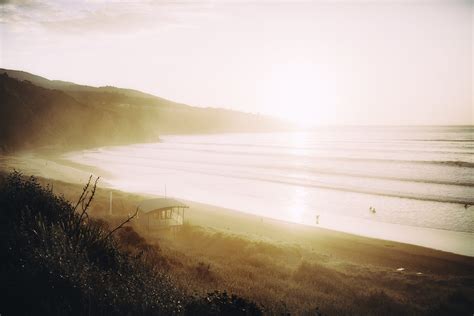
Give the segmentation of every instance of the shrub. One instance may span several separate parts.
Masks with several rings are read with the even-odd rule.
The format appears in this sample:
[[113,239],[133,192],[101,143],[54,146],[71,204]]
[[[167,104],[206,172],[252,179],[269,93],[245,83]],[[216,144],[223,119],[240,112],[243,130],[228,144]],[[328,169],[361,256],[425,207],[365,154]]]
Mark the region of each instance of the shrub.
[[[89,218],[87,211],[94,197],[97,181],[92,185],[90,180],[84,188],[78,202],[73,205],[62,197],[55,195],[49,187],[42,187],[34,177],[26,178],[16,171],[0,179],[0,250],[4,256],[0,266],[0,277],[2,281],[2,303],[0,307],[0,314],[13,315],[84,315],[171,315],[176,314],[199,315],[262,315],[261,309],[254,303],[233,295],[216,292],[202,298],[184,296],[165,272],[169,267],[167,260],[160,255],[159,247],[151,245],[124,222],[113,230],[109,229],[107,223]],[[200,265],[203,274],[209,275],[209,266]]]
[[205,316],[226,315],[254,315],[258,316],[263,314],[262,309],[255,303],[233,295],[230,295],[225,292],[214,291],[216,292],[210,293],[204,298],[197,298],[189,303],[188,304],[186,310],[186,315],[201,315]]
[[197,275],[200,279],[207,280],[212,280],[213,278],[210,268],[210,264],[206,264],[203,262],[199,262],[197,266],[196,267],[196,271]]
[[[87,184],[77,204],[73,205],[61,197],[54,195],[48,187],[41,187],[34,177],[25,179],[19,172],[13,172],[4,179],[0,186],[0,250],[3,255],[0,271],[3,290],[1,313],[18,315],[23,314],[75,315],[90,314],[96,315],[131,314],[138,315],[161,314],[179,314],[184,312],[184,297],[167,276],[137,256],[132,256],[120,249],[116,240],[109,230],[101,223],[88,218],[87,211],[95,192],[95,185]],[[134,236],[136,243],[141,241]]]

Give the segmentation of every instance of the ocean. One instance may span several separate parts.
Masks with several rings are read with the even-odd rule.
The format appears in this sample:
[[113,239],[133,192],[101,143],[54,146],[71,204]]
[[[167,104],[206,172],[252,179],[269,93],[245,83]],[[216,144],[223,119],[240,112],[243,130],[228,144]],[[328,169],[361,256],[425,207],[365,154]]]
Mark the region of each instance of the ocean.
[[93,166],[105,171],[105,179],[111,187],[125,191],[169,196],[234,209],[267,218],[272,218],[367,236],[409,243],[474,256],[474,126],[428,126],[424,127],[329,127],[300,132],[244,133],[162,136],[162,142],[98,148],[65,154],[66,158],[77,163]]

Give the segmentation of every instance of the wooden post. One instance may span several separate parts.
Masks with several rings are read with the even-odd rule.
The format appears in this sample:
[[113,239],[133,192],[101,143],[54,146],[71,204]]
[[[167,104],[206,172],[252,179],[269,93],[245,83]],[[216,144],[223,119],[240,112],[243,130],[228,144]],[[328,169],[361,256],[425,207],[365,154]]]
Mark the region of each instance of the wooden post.
[[109,206],[109,215],[112,215],[112,203],[113,193],[114,192],[110,191]]

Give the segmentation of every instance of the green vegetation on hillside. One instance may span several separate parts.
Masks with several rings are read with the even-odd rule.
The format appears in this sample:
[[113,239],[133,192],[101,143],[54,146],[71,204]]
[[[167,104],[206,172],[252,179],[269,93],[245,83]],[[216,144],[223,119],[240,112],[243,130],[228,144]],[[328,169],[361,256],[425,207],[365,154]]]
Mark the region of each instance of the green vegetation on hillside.
[[129,109],[118,111],[109,110],[83,104],[64,92],[57,90],[51,90],[39,87],[27,82],[18,81],[3,74],[0,78],[0,98],[1,102],[0,111],[0,151],[12,151],[22,149],[31,149],[40,146],[57,146],[63,149],[90,146],[152,140],[158,138],[146,124],[139,124],[133,123],[140,121],[145,115],[139,111],[133,111]]
[[258,131],[268,131],[289,127],[281,121],[267,117],[223,109],[193,107],[177,103],[134,90],[106,87],[97,88],[59,81],[51,81],[44,78],[23,72],[0,69],[0,152],[32,149],[42,146],[55,146],[61,149],[157,141],[160,134],[200,133]]

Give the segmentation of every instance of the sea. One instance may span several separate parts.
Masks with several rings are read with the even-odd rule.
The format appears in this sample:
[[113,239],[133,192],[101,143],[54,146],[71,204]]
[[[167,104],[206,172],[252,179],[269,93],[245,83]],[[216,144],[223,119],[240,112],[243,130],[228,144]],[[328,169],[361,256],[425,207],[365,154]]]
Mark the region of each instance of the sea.
[[304,131],[261,133],[241,133],[162,136],[159,142],[97,148],[67,153],[64,157],[71,161],[103,170],[108,184],[114,188],[126,191],[179,198],[229,208],[259,216],[371,237],[419,245],[474,257],[474,126],[410,126],[406,127],[322,127]]

